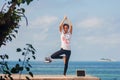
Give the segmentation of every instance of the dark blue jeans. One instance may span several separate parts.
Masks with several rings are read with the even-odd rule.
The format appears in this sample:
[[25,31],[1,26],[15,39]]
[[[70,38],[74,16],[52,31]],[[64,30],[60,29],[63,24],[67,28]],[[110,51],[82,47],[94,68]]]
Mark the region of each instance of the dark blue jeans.
[[60,50],[51,55],[51,58],[54,59],[63,59],[63,56],[61,55],[65,54],[66,58],[66,62],[65,60],[66,63],[64,65],[64,73],[63,73],[65,76],[68,68],[68,64],[71,53],[71,51],[69,50],[65,50],[61,48]]

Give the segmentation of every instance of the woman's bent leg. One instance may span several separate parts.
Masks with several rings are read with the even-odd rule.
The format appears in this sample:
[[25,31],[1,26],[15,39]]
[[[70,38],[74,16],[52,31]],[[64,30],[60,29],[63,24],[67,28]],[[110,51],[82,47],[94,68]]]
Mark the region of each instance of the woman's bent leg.
[[52,57],[50,58],[55,59],[62,59],[63,57],[64,56],[60,56],[63,54],[64,54],[64,53],[63,49],[61,49],[50,56]]

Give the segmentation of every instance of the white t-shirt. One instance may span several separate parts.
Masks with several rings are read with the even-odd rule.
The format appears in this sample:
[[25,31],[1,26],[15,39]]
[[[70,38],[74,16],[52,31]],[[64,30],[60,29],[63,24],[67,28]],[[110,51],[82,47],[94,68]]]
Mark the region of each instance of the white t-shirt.
[[69,32],[65,34],[62,32],[61,35],[61,48],[63,48],[65,50],[71,50],[70,43],[71,37],[71,33]]

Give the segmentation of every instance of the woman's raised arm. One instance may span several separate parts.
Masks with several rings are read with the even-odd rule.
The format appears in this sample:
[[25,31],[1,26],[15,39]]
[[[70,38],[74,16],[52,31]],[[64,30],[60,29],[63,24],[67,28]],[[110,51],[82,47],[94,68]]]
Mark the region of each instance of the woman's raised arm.
[[59,26],[59,31],[62,32],[63,28],[64,21],[68,18],[65,16],[64,17]]
[[69,25],[70,29],[69,28],[71,35],[72,33],[72,31],[73,29],[71,21],[67,18],[67,21]]

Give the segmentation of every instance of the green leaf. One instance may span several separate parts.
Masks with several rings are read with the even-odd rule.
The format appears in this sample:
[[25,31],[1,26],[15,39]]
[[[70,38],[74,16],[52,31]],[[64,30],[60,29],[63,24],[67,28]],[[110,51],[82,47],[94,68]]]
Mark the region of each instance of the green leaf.
[[0,62],[0,65],[2,65],[2,62]]
[[25,2],[25,0],[22,0],[23,5]]
[[14,66],[11,70],[11,73],[19,73],[19,69],[18,71]]
[[17,63],[15,67],[18,68],[21,66],[18,64]]
[[9,35],[8,37],[9,41],[12,41],[12,37]]
[[14,32],[18,33],[18,30],[14,30]]
[[27,71],[30,71],[30,68],[29,67],[25,67]]
[[25,10],[24,7],[23,9],[22,7],[21,9],[24,14]]
[[22,55],[25,55],[25,52],[22,52]]
[[5,78],[7,78],[6,74],[4,77]]
[[28,49],[24,48],[22,49],[26,50]]
[[10,76],[12,75],[9,75],[7,76],[11,79],[9,80],[13,80],[14,79]]
[[29,3],[33,1],[34,0],[26,0],[27,5],[31,4]]
[[7,60],[9,57],[6,53],[5,56]]
[[31,80],[30,79],[27,75],[26,78],[27,80]]
[[15,38],[17,37],[13,34],[10,35]]
[[21,62],[21,59],[19,59],[19,62]]
[[23,71],[23,67],[19,67],[19,71]]
[[30,60],[30,58],[27,59]]
[[29,59],[28,57],[27,62],[29,62],[30,58]]
[[23,0],[17,0],[18,3],[22,3]]
[[32,52],[33,56],[35,53],[33,50]]
[[20,6],[20,5],[22,1],[23,0],[17,0],[17,5]]
[[29,72],[29,74],[32,78],[33,77],[33,73],[31,72]]
[[11,3],[9,0],[8,2],[9,6]]
[[21,48],[17,48],[16,51],[17,52],[21,52],[22,51]]
[[32,68],[32,67],[29,63],[28,66]]
[[33,56],[32,55],[33,59],[37,59],[35,58],[37,57]]
[[10,75],[10,78],[9,76],[10,80],[14,80]]
[[26,45],[35,51],[36,51],[32,45],[30,44],[26,44]]
[[0,55],[0,58],[2,58],[2,55]]

